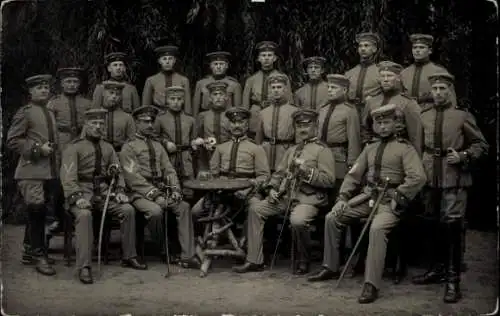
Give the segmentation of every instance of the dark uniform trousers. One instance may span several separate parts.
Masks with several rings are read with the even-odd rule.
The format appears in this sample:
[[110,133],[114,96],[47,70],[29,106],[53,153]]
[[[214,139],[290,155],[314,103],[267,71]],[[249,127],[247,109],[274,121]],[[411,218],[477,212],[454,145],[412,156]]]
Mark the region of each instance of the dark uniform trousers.
[[[195,254],[195,247],[193,231],[193,224],[191,216],[191,210],[189,204],[185,201],[181,201],[180,203],[168,207],[166,211],[173,211],[176,216],[178,226],[179,242],[182,250],[181,259],[191,259]],[[163,218],[163,210],[159,204],[144,198],[138,198],[132,202],[133,206],[140,212],[143,212],[145,217],[148,222],[148,228],[151,233],[152,239],[160,244],[162,251],[165,251],[165,230]]]
[[[77,268],[91,267],[91,262],[94,237],[93,224],[93,213],[91,209],[82,209],[75,206],[71,206],[70,210],[75,217],[75,228],[76,250],[76,264]],[[110,200],[106,216],[115,216],[120,222],[120,229],[122,249],[122,258],[125,260],[136,257],[135,234],[135,211],[132,205],[128,203],[119,204],[111,199]]]
[[64,197],[59,179],[51,179],[49,180],[18,180],[17,184],[19,192],[22,196],[28,212],[28,219],[26,226],[23,244],[25,253],[35,256],[41,256],[46,254],[45,231],[45,224],[48,211],[48,207],[55,209],[64,203]]
[[[374,217],[369,230],[369,243],[366,261],[365,277],[365,281],[373,284],[376,288],[380,288],[384,266],[387,246],[387,236],[391,229],[397,225],[399,221],[398,215],[391,211],[390,204],[384,204],[380,203],[377,212]],[[341,215],[336,217],[332,211],[328,213],[325,220],[324,251],[323,266],[333,271],[338,271],[340,263],[339,250],[342,230],[348,225],[355,223],[359,219],[368,217],[372,209],[367,201],[354,207],[347,206]]]

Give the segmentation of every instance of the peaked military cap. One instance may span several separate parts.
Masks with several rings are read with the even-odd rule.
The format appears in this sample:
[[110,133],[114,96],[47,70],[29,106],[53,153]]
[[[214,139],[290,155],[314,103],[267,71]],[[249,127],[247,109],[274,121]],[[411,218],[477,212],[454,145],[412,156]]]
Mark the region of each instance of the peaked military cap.
[[166,95],[180,95],[184,96],[185,92],[184,87],[180,86],[171,86],[167,88],[166,89],[165,91]]
[[373,119],[375,120],[379,120],[390,117],[394,117],[396,113],[398,108],[397,105],[393,104],[388,104],[380,107],[371,111],[370,113]]
[[430,47],[432,46],[434,40],[433,36],[428,34],[423,34],[418,33],[410,35],[410,41],[414,44],[415,44],[419,43],[424,44]]
[[210,93],[217,91],[219,91],[226,92],[229,85],[226,82],[222,81],[215,81],[206,85],[206,87]]
[[297,111],[292,114],[292,117],[295,123],[309,123],[316,122],[317,116],[318,118],[318,114],[316,111],[308,109],[303,109]]
[[138,108],[133,111],[132,116],[137,119],[149,119],[153,120],[157,115],[159,113],[159,109],[155,107],[150,105],[145,105],[147,106],[142,106]]
[[106,65],[116,61],[120,61],[125,62],[126,60],[127,55],[125,53],[121,52],[113,52],[108,54],[104,57]]
[[448,85],[453,85],[455,78],[454,76],[449,73],[445,72],[438,72],[428,76],[428,80],[430,83],[432,85],[436,83],[445,83]]
[[278,47],[277,43],[276,43],[272,41],[262,41],[256,44],[256,50],[260,52],[265,51],[271,51],[275,52],[276,51]]
[[83,69],[78,67],[70,67],[66,68],[60,68],[58,69],[56,74],[58,78],[62,79],[64,78],[73,77],[80,78],[83,72]]
[[121,91],[124,89],[125,85],[124,83],[116,81],[110,80],[106,80],[108,81],[103,81],[102,84],[104,88],[104,89],[109,90]]
[[241,107],[232,107],[225,112],[225,116],[231,121],[239,121],[249,119],[251,114],[249,110],[245,108]]
[[378,34],[371,32],[363,32],[365,33],[360,33],[356,35],[356,42],[359,43],[363,41],[368,41],[373,43],[378,46],[380,45],[381,41],[380,37]]
[[214,52],[213,52],[206,54],[206,57],[210,62],[215,61],[229,61],[231,55],[232,54],[226,51],[216,51]]
[[85,120],[104,120],[108,111],[104,109],[98,108],[100,109],[90,109],[86,111],[85,112],[84,114]]
[[52,79],[52,75],[48,74],[38,74],[40,75],[36,75],[26,78],[25,81],[28,88],[34,87],[34,86],[42,84],[50,84]]
[[288,77],[284,74],[278,73],[274,73],[276,74],[272,74],[267,78],[267,82],[268,84],[273,83],[280,82],[286,84],[288,83]]
[[178,47],[173,45],[166,45],[164,46],[160,46],[156,48],[154,50],[158,57],[161,57],[166,55],[175,57],[178,55],[178,51],[179,51]]
[[309,57],[305,59],[304,59],[303,63],[305,67],[306,67],[311,64],[317,64],[321,66],[322,66],[325,64],[326,60],[324,57],[316,56],[311,56],[313,57]]
[[379,71],[388,71],[392,72],[396,74],[400,74],[404,67],[399,64],[391,61],[382,61],[377,64]]
[[327,80],[330,84],[331,83],[347,88],[351,85],[350,84],[349,78],[341,74],[328,74],[327,76]]

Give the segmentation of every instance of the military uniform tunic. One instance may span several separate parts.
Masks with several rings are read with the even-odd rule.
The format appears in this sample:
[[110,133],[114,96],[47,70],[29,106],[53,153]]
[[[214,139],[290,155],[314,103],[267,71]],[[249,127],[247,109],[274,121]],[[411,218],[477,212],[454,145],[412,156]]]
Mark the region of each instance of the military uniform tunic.
[[343,179],[349,167],[353,165],[361,151],[360,122],[358,113],[354,105],[344,102],[337,103],[335,102],[330,102],[323,105],[319,110],[319,121],[318,136],[320,140],[330,147],[335,158],[335,168],[337,179]]
[[[110,143],[102,140],[92,140],[85,138],[77,138],[63,152],[62,164],[60,172],[62,185],[67,204],[75,217],[75,227],[77,262],[77,268],[90,267],[93,243],[94,239],[93,232],[92,217],[93,211],[102,209],[109,186],[111,180],[108,173],[109,168],[114,165],[120,168],[120,162],[118,156]],[[108,213],[119,218],[121,226],[121,239],[123,254],[123,259],[130,259],[136,257],[135,238],[135,209],[128,203],[121,204],[117,203],[114,198],[110,198],[108,209]],[[125,183],[121,173],[117,178],[114,193],[124,193]],[[82,198],[92,203],[94,209],[81,209],[75,203]]]
[[168,73],[160,72],[152,76],[148,77],[145,83],[142,96],[142,105],[154,105],[163,108],[166,106],[166,88],[173,86],[180,86],[184,87],[184,113],[191,115],[193,112],[191,101],[190,83],[188,78],[176,72]]
[[358,114],[359,112],[361,115],[366,99],[378,94],[382,92],[378,81],[379,73],[377,65],[373,63],[362,63],[349,70],[344,75],[349,78],[350,84],[348,97],[358,109]]
[[294,105],[301,108],[313,109],[319,109],[321,105],[325,104],[327,102],[328,94],[328,84],[324,81],[317,82],[309,82],[304,85],[295,92],[294,97],[295,103]]
[[300,109],[288,103],[281,104],[277,103],[264,108],[259,114],[257,132],[255,140],[257,144],[261,144],[266,152],[272,173],[274,171],[281,160],[286,150],[295,144],[295,131],[293,125],[293,121],[292,114]]
[[[466,189],[472,185],[472,177],[467,165],[472,161],[477,159],[486,154],[489,147],[472,114],[455,107],[450,102],[442,106],[435,105],[423,109],[421,114],[424,130],[424,143],[423,162],[427,176],[428,186],[431,190],[426,190],[426,197],[427,207],[432,207],[431,201],[433,190],[438,189],[442,200],[446,202],[446,207],[441,207],[441,220],[450,221],[463,218],[465,212],[467,195]],[[462,155],[463,159],[461,163],[453,165],[446,162],[447,148],[453,148]]]
[[135,122],[131,115],[125,112],[122,109],[118,108],[113,110],[109,110],[106,115],[105,122],[105,135],[104,139],[108,142],[112,144],[116,151],[120,151],[124,143],[131,139],[135,138],[136,129]]
[[[242,102],[242,106],[250,110],[251,114],[249,125],[249,130],[250,134],[256,133],[259,124],[258,119],[260,111],[268,105],[263,101],[267,101],[269,93],[267,79],[270,76],[283,73],[275,69],[268,71],[264,71],[260,70],[255,73],[246,80],[243,93]],[[293,102],[293,97],[291,85],[291,81],[288,79],[287,88],[287,93],[286,98],[289,102]]]
[[222,81],[228,84],[227,91],[228,97],[228,101],[227,108],[233,107],[237,107],[241,105],[242,94],[242,90],[241,86],[238,81],[234,78],[230,76],[225,76],[220,79],[216,79],[211,75],[200,80],[196,83],[195,88],[193,99],[193,117],[195,117],[201,112],[209,110],[210,101],[209,96],[210,94],[207,88],[207,85],[215,81]]
[[85,98],[79,95],[73,95],[75,96],[61,94],[49,101],[47,108],[53,112],[56,120],[61,150],[62,152],[70,141],[80,136],[81,131],[84,121],[84,113],[93,106],[91,100]]
[[[139,95],[136,87],[128,82],[119,81],[125,85],[122,91],[122,101],[120,107],[122,110],[128,113],[132,113],[133,110],[141,106],[140,101]],[[98,84],[95,89],[93,94],[92,107],[95,108],[99,108],[103,107],[104,99],[103,95],[104,93],[104,88],[102,84]],[[109,79],[115,81],[115,79]]]
[[373,132],[372,121],[370,112],[382,106],[382,105],[393,104],[397,105],[402,111],[404,115],[406,129],[409,141],[411,142],[420,155],[422,151],[422,124],[420,116],[420,108],[414,100],[405,95],[398,92],[393,92],[389,93],[386,93],[375,96],[366,101],[366,105],[362,115],[362,135],[364,143],[369,142],[375,135]]
[[[154,241],[157,241],[163,248],[165,243],[164,239],[165,237],[163,219],[163,207],[155,203],[155,199],[162,193],[159,187],[161,183],[169,186],[173,192],[180,192],[180,185],[175,170],[170,162],[167,152],[160,143],[137,133],[135,139],[125,144],[120,153],[120,160],[123,167],[123,173],[126,185],[131,192],[131,197],[132,203],[137,210],[145,213],[145,217],[149,220],[148,224]],[[191,258],[194,254],[194,248],[193,225],[191,217],[190,208],[187,202],[183,201],[169,208],[175,212],[177,218],[179,238],[182,250],[182,256],[186,259]]]
[[[306,226],[314,219],[318,211],[318,207],[324,206],[328,201],[328,191],[334,187],[336,177],[335,172],[335,162],[331,150],[315,138],[289,148],[272,176],[268,186],[279,192],[281,183],[283,182],[294,159],[303,159],[305,165],[313,170],[308,178],[299,180],[297,189],[295,193],[287,192],[289,198],[293,199],[294,203],[290,215],[290,222],[298,239],[299,252],[302,256],[307,252],[309,241],[309,233]],[[266,199],[250,206],[248,213],[248,244],[247,261],[252,263],[259,264],[263,263],[262,243],[264,223],[267,217],[285,212],[287,206],[286,199],[280,199],[280,203],[274,204]]]
[[[429,61],[425,63],[414,63],[401,71],[401,78],[403,85],[408,90],[408,95],[416,100],[419,105],[422,105],[426,103],[433,103],[430,84],[427,77],[436,73],[448,72],[445,68],[435,63]],[[452,89],[452,103],[455,107],[457,103],[453,86]]]
[[181,112],[176,113],[176,112],[167,111],[159,116],[155,119],[154,128],[161,144],[167,149],[167,142],[173,142],[176,146],[178,150],[174,153],[169,153],[169,157],[181,181],[185,179],[194,177],[191,149],[191,141],[196,138],[196,130],[194,118]]
[[[199,115],[196,123],[198,124],[196,129],[199,137],[205,139],[209,137],[214,137],[217,144],[221,144],[227,141],[230,137],[229,125],[229,121],[225,115],[225,111],[223,111],[210,109],[210,110],[199,113]],[[200,148],[198,161],[199,165],[198,166],[200,170],[208,169],[208,163],[210,159],[211,153],[204,148]]]
[[[337,205],[327,214],[325,222],[325,237],[323,265],[333,271],[339,271],[339,247],[341,231],[345,225],[349,225],[360,218],[368,217],[372,209],[368,201],[371,199],[376,200],[383,184],[381,180],[389,179],[388,188],[379,205],[370,227],[368,252],[366,261],[365,280],[380,289],[387,245],[387,234],[399,222],[399,212],[408,206],[409,202],[415,197],[425,184],[426,178],[422,163],[416,150],[407,140],[392,137],[369,144],[364,148],[354,165],[346,175],[338,196],[345,201],[349,200],[348,205],[342,213],[336,216],[334,212]],[[390,206],[390,200],[396,200],[398,207],[393,211]],[[368,183],[365,187],[361,189],[361,194],[357,195],[361,183]]]
[[[217,145],[210,161],[210,173],[215,177],[240,178],[248,178],[257,180],[257,186],[262,185],[270,178],[270,171],[269,166],[265,152],[261,146],[257,145],[250,139],[245,136],[238,139],[234,138],[221,144]],[[192,212],[199,215],[203,210],[203,198],[193,208]],[[255,196],[251,196],[247,204],[252,205],[260,200]],[[248,194],[250,190],[246,189],[244,192]]]

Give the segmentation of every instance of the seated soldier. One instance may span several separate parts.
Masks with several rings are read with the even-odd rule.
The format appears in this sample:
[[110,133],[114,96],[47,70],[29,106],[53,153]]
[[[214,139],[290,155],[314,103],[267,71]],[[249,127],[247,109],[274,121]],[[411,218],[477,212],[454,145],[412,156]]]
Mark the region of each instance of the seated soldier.
[[[199,263],[196,259],[193,232],[193,227],[189,204],[182,200],[181,191],[178,178],[165,150],[159,142],[153,140],[154,131],[153,122],[159,110],[152,106],[144,106],[136,109],[133,113],[138,131],[134,139],[123,146],[120,155],[120,159],[124,170],[123,175],[128,188],[132,191],[131,202],[138,212],[144,212],[153,239],[160,247],[162,254],[162,258],[165,258],[165,235],[163,217],[163,210],[172,210],[177,216],[179,239],[182,250],[182,265],[186,267],[197,267]],[[166,188],[171,189],[172,195],[167,197]]]
[[[297,274],[304,274],[308,272],[309,268],[308,252],[310,239],[308,225],[314,218],[318,212],[318,208],[328,203],[328,191],[334,188],[335,180],[335,160],[330,149],[317,139],[317,112],[312,110],[299,110],[293,114],[295,133],[295,138],[298,143],[287,150],[276,171],[272,176],[268,186],[270,190],[268,198],[257,203],[250,205],[248,213],[248,246],[247,261],[244,265],[232,268],[236,272],[241,273],[261,270],[263,266],[263,229],[267,217],[290,212],[290,224],[298,242],[299,260]],[[290,199],[292,199],[291,210],[286,208]],[[292,183],[298,183],[294,187]],[[293,180],[289,182],[290,176]]]
[[[270,173],[267,157],[262,147],[254,143],[251,139],[246,136],[248,131],[249,125],[250,111],[245,108],[234,107],[227,110],[225,114],[229,121],[229,128],[232,138],[228,141],[216,146],[215,150],[210,161],[210,172],[205,171],[201,171],[199,175],[200,179],[207,178],[207,173],[209,173],[208,177],[233,178],[244,178],[253,183],[256,188],[260,187],[268,180]],[[255,194],[248,196],[253,190],[249,189],[245,189],[235,193],[237,200],[232,202],[236,202],[246,199],[250,206],[261,200]],[[193,206],[192,213],[198,216],[203,212],[204,197]]]
[[[426,178],[422,163],[417,152],[409,141],[395,136],[396,129],[397,109],[396,105],[389,104],[373,110],[371,114],[374,120],[373,127],[380,137],[378,141],[367,145],[345,177],[339,192],[339,196],[335,205],[326,217],[325,227],[323,269],[316,274],[308,278],[310,282],[336,279],[340,276],[339,269],[339,247],[341,231],[346,226],[361,218],[368,217],[371,212],[376,212],[370,227],[368,252],[366,261],[365,284],[358,303],[370,303],[376,300],[381,283],[387,245],[387,236],[391,229],[398,224],[400,213],[425,185]],[[384,185],[382,179],[388,179],[388,188],[376,210],[372,210],[373,205]],[[354,197],[354,195],[360,188],[362,193]],[[366,187],[359,187],[366,181]]]
[[110,199],[107,211],[110,215],[115,216],[120,220],[122,249],[123,257],[122,266],[130,267],[134,269],[145,270],[147,266],[138,262],[136,258],[135,229],[135,210],[128,202],[128,198],[124,193],[125,184],[120,171],[120,163],[117,155],[111,144],[101,139],[107,111],[103,109],[92,109],[85,112],[86,122],[83,129],[81,138],[77,138],[68,145],[62,156],[61,181],[66,199],[71,211],[75,217],[76,263],[79,273],[79,278],[82,283],[87,284],[93,283],[91,271],[91,256],[94,237],[93,235],[92,214],[94,210],[102,210],[105,197],[108,192],[111,178],[116,177],[116,187],[111,189],[117,195]]

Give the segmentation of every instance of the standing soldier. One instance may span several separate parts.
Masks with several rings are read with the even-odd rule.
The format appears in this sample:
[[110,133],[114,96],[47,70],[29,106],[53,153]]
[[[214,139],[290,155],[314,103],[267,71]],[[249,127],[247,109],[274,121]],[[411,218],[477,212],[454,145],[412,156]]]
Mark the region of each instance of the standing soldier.
[[166,89],[166,99],[167,111],[157,116],[155,123],[155,132],[158,137],[160,142],[164,147],[168,153],[177,174],[178,178],[181,182],[194,177],[191,149],[191,142],[195,137],[195,120],[191,116],[184,114],[183,109],[184,99],[186,95],[184,87],[180,86],[172,86]]
[[[366,260],[365,281],[362,293],[358,300],[361,304],[373,302],[377,299],[382,280],[387,244],[387,236],[391,229],[398,224],[400,215],[425,184],[426,179],[422,164],[418,154],[411,144],[405,139],[396,137],[396,118],[398,109],[396,105],[391,104],[375,109],[371,114],[375,121],[380,138],[377,142],[369,144],[365,147],[353,166],[346,175],[341,187],[337,202],[330,212],[326,216],[323,266],[321,271],[307,279],[312,282],[339,278],[339,245],[341,233],[345,226],[349,225],[359,219],[368,217],[372,211],[376,212],[370,226],[368,252]],[[372,210],[373,204],[378,197],[388,178],[387,190],[382,198],[377,210]],[[368,183],[363,187],[359,188],[361,183]],[[356,195],[360,188],[362,192]]]
[[63,197],[61,193],[59,178],[60,153],[58,147],[58,137],[55,118],[52,112],[47,109],[46,105],[50,96],[50,87],[51,75],[36,75],[26,79],[26,84],[29,90],[30,98],[29,103],[18,110],[12,120],[12,124],[8,132],[6,142],[7,147],[20,155],[14,178],[17,182],[18,189],[22,196],[28,213],[28,221],[26,227],[24,242],[25,246],[23,257],[23,263],[36,263],[36,271],[45,275],[52,275],[56,273],[48,259],[45,241],[45,222],[48,204],[53,201],[55,205],[61,205],[60,201]]
[[[82,72],[82,68],[59,68],[57,73],[63,93],[48,102],[47,108],[52,111],[55,117],[58,133],[60,152],[64,151],[69,142],[80,136],[81,130],[83,124],[85,111],[91,108],[91,100],[81,96],[79,91],[81,82]],[[50,228],[51,233],[54,234],[62,229],[62,225],[59,224],[63,222],[64,209],[62,205],[56,206],[55,213],[57,220]]]
[[[261,64],[261,69],[246,80],[242,100],[242,106],[251,110],[251,115],[249,129],[249,134],[251,138],[255,137],[258,126],[258,122],[259,112],[266,107],[269,94],[267,80],[270,75],[282,74],[280,71],[275,69],[275,63],[277,60],[276,52],[278,45],[271,41],[262,41],[255,46],[258,53],[257,61]],[[291,82],[287,76],[283,75],[287,77],[287,88],[286,97],[288,103],[293,101]]]
[[267,79],[267,83],[270,94],[269,106],[265,108],[260,112],[258,117],[257,134],[255,140],[258,145],[262,145],[267,155],[271,170],[271,173],[275,171],[278,164],[281,160],[286,150],[295,144],[293,120],[293,114],[299,109],[291,104],[287,97],[289,84],[287,75],[281,74],[274,74]]
[[423,162],[427,173],[428,185],[424,193],[424,198],[428,214],[433,214],[439,225],[432,233],[434,251],[433,262],[430,269],[424,274],[413,279],[414,284],[423,284],[440,283],[443,278],[447,281],[443,300],[447,303],[454,303],[461,299],[461,292],[459,287],[462,255],[462,227],[467,201],[467,188],[472,185],[472,177],[469,168],[469,164],[487,153],[489,147],[483,135],[477,126],[473,115],[452,105],[452,92],[450,88],[453,84],[455,78],[448,73],[434,73],[429,78],[434,104],[422,110],[422,118],[424,130],[424,145]]
[[[415,99],[421,106],[426,103],[433,103],[431,88],[427,78],[431,75],[437,73],[448,72],[445,68],[430,61],[430,56],[432,53],[433,36],[426,34],[413,34],[409,36],[412,43],[412,55],[414,59],[414,63],[401,72],[402,83],[407,90],[408,88],[409,96]],[[453,86],[450,86],[452,106],[456,106],[456,97]]]
[[193,113],[191,105],[191,98],[190,83],[188,78],[175,71],[175,67],[178,55],[178,46],[160,46],[155,49],[155,53],[157,54],[157,60],[160,66],[160,71],[156,74],[147,78],[143,89],[142,102],[143,105],[154,105],[160,108],[165,108],[167,101],[167,88],[174,86],[179,86],[183,88],[184,94],[184,106],[182,110],[187,114],[191,115]]
[[[206,141],[207,138],[213,137],[218,145],[225,142],[230,138],[229,123],[228,119],[225,113],[228,96],[228,90],[229,86],[227,82],[221,81],[214,81],[206,85],[209,95],[209,110],[199,113],[199,117],[197,119],[197,129],[198,137]],[[200,170],[204,170],[208,169],[208,162],[210,159],[210,154],[205,148],[201,147],[199,153],[199,157],[198,166]]]
[[378,80],[378,69],[376,65],[379,53],[379,49],[381,49],[381,40],[378,34],[369,32],[365,33],[361,33],[356,36],[356,41],[358,45],[358,53],[360,57],[360,63],[356,66],[345,73],[345,76],[349,78],[350,82],[349,95],[349,100],[357,107],[360,117],[365,104],[366,99],[381,92]]
[[[165,235],[163,217],[163,211],[173,211],[177,216],[179,240],[182,250],[182,259],[183,265],[189,267],[199,265],[194,256],[195,252],[193,226],[189,203],[182,201],[180,185],[174,169],[171,164],[166,151],[160,143],[152,139],[154,132],[153,124],[159,110],[149,105],[137,109],[133,112],[138,131],[135,139],[125,144],[120,154],[120,158],[124,171],[124,178],[128,188],[132,191],[131,202],[138,212],[142,212],[148,222],[152,238],[160,247],[163,259],[165,252]],[[166,195],[165,188],[169,188],[173,192],[171,197]],[[169,204],[170,197],[175,204]]]
[[112,145],[116,152],[120,151],[123,144],[134,137],[136,130],[135,123],[131,115],[122,110],[119,105],[121,102],[122,92],[125,87],[123,83],[112,81],[106,81],[102,83],[104,91],[103,96],[104,101],[102,107],[107,110],[104,139]]
[[403,68],[399,64],[389,61],[383,61],[378,64],[378,76],[379,86],[381,87],[382,93],[367,100],[365,108],[362,115],[362,134],[364,143],[370,142],[374,136],[372,120],[370,112],[386,104],[396,104],[402,111],[398,111],[404,115],[404,121],[406,125],[406,129],[398,126],[397,128],[402,128],[402,132],[407,132],[408,135],[400,135],[408,138],[419,154],[421,154],[422,138],[422,124],[420,116],[420,108],[414,100],[402,93],[401,88],[401,78],[400,73]]
[[[317,112],[312,110],[299,110],[293,114],[296,141],[300,143],[287,150],[276,171],[272,176],[269,184],[270,192],[267,199],[251,205],[248,211],[248,246],[247,261],[244,265],[233,268],[235,272],[241,273],[261,270],[263,265],[263,254],[262,249],[263,229],[267,217],[283,213],[290,213],[289,219],[296,239],[299,255],[297,274],[306,274],[309,269],[309,248],[310,238],[308,228],[309,224],[314,218],[318,212],[318,207],[326,205],[328,198],[328,191],[335,185],[335,165],[332,153],[324,144],[317,139]],[[292,209],[287,209],[288,202],[284,195],[288,195],[288,199],[292,199]],[[291,182],[297,181],[294,187],[285,179],[290,176],[295,179]]]
[[304,85],[295,92],[294,96],[295,102],[295,106],[305,108],[316,110],[328,100],[328,90],[327,83],[323,79],[324,67],[326,59],[322,57],[310,57],[304,60],[304,64],[309,80],[309,82]]
[[107,211],[110,215],[115,216],[120,220],[122,249],[123,257],[122,266],[140,270],[147,269],[146,265],[139,263],[136,258],[135,233],[135,210],[128,202],[128,198],[125,194],[125,183],[123,177],[120,173],[120,161],[111,144],[101,139],[102,129],[105,125],[106,109],[91,109],[86,112],[86,122],[81,137],[73,141],[64,152],[61,170],[61,180],[67,203],[75,219],[76,256],[79,280],[86,285],[94,282],[91,271],[91,257],[94,238],[93,233],[93,210],[101,210],[104,205],[104,200],[109,190],[111,179],[115,178],[116,183],[115,187],[111,189],[116,195],[109,200],[109,205]]
[[360,154],[361,150],[360,123],[358,113],[354,105],[350,104],[347,100],[347,96],[349,87],[349,79],[343,75],[337,74],[327,74],[328,86],[328,102],[319,109],[319,139],[331,149],[335,158],[336,190],[340,188],[345,175]]
[[197,117],[198,113],[209,110],[210,98],[210,93],[207,85],[215,81],[222,81],[228,84],[227,90],[228,98],[227,103],[227,107],[236,107],[241,105],[241,97],[242,89],[240,84],[235,78],[226,75],[229,65],[229,59],[231,56],[230,52],[220,51],[209,53],[205,56],[209,61],[211,73],[210,75],[200,80],[196,84],[193,99],[193,117]]
[[[119,82],[125,86],[122,90],[121,101],[120,106],[123,111],[130,113],[136,108],[140,106],[140,99],[136,87],[130,83],[126,82],[126,63],[125,65],[127,54],[120,52],[114,52],[105,56],[105,63],[110,77],[108,80]],[[93,108],[98,108],[103,107],[104,99],[104,89],[103,84],[96,85],[93,95]]]

